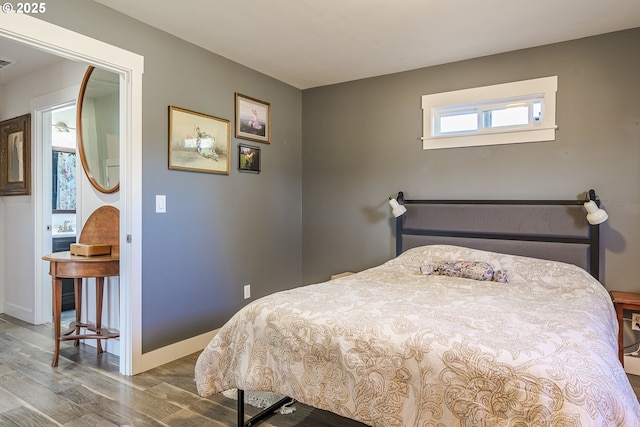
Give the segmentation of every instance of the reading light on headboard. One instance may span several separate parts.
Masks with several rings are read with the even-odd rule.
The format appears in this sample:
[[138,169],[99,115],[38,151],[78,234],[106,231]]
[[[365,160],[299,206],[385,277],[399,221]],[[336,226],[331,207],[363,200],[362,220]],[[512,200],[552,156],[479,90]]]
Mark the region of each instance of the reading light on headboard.
[[587,221],[592,225],[596,225],[600,224],[604,222],[608,219],[608,214],[604,210],[599,207],[599,200],[595,193],[596,192],[592,189],[587,192],[586,200],[585,200],[584,206],[587,211]]
[[402,192],[398,192],[397,199],[395,198],[390,197],[389,199],[389,203],[392,209],[392,214],[397,218],[404,214],[407,210],[405,206],[402,205],[398,202],[404,202],[404,197]]

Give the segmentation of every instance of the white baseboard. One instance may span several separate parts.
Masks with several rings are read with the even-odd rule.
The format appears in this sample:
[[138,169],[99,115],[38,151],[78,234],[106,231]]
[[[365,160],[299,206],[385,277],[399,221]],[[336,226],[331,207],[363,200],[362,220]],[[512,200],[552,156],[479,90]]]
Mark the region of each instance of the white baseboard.
[[219,329],[214,330],[186,340],[181,341],[141,355],[140,362],[133,367],[133,375],[138,374],[189,355],[204,349],[213,338],[218,333]]
[[24,321],[28,323],[34,324],[34,313],[31,309],[7,302],[5,301],[3,305],[3,312],[8,315],[20,320]]
[[631,374],[640,376],[640,357],[624,355],[624,366],[625,372]]

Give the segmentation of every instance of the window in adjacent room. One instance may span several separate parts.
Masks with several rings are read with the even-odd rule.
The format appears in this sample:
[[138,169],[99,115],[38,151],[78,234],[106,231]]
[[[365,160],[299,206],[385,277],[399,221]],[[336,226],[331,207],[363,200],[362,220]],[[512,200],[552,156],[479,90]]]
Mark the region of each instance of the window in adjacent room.
[[424,134],[423,138],[423,149],[431,149],[555,140],[555,100],[557,88],[557,76],[441,93],[422,96]]

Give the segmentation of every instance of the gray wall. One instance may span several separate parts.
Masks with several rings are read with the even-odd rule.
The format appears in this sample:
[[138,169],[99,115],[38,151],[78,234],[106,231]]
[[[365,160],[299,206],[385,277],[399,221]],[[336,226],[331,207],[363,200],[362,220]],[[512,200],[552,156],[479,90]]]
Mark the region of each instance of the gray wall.
[[[595,187],[611,217],[602,228],[605,283],[609,289],[640,290],[640,283],[632,279],[635,261],[640,258],[639,202],[640,90],[640,29],[309,90],[303,92],[196,47],[93,2],[77,0],[59,0],[40,18],[145,56],[143,107],[143,347],[144,353],[218,327],[243,305],[242,286],[251,282],[253,298],[282,289],[321,280],[334,273],[364,269],[392,257],[394,244],[387,198],[400,190],[415,198],[576,198]],[[552,142],[432,151],[423,151],[419,140],[422,128],[420,97],[424,94],[551,75],[559,75],[557,140]],[[237,91],[273,104],[272,145],[261,144],[263,172],[259,175],[241,174],[236,171],[238,140],[232,139],[232,173],[226,176],[168,170],[167,163],[167,106],[173,105],[233,120],[233,93]],[[167,214],[154,214],[155,194],[167,194]]]
[[[603,280],[608,289],[640,291],[640,281],[636,280],[636,264],[640,256],[640,65],[640,28],[595,37],[313,89],[303,91],[303,283],[325,280],[330,274],[365,269],[394,256],[394,241],[387,198],[402,189],[408,198],[571,199],[583,197],[586,190],[595,188],[610,216],[610,220],[602,226]],[[547,76],[558,75],[556,142],[550,142],[426,151],[421,149],[422,118],[420,95]]]
[[[72,30],[145,56],[143,83],[143,216],[142,327],[143,353],[218,328],[247,301],[243,300],[243,286],[251,283],[252,299],[280,290],[298,286],[301,281],[301,157],[302,153],[301,128],[301,91],[122,15],[97,3],[77,0],[57,0],[41,18]],[[172,170],[168,170],[168,106],[172,105],[231,120],[233,129],[235,91],[272,103],[272,141],[270,145],[232,139],[230,176]],[[238,173],[237,146],[240,141],[262,148],[262,171],[259,175]],[[155,214],[155,194],[167,195],[167,214]]]

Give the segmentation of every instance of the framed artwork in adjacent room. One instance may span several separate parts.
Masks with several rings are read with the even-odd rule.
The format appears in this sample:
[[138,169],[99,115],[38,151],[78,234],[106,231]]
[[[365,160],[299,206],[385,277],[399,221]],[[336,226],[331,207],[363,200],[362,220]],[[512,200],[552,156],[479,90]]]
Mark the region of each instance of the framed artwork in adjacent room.
[[0,122],[0,196],[17,195],[29,195],[31,192],[30,152],[31,142],[31,114],[21,116]]

